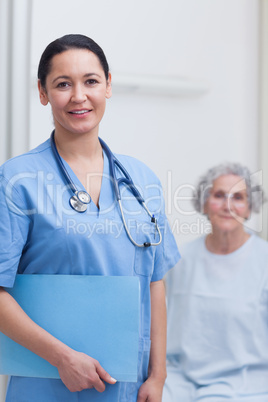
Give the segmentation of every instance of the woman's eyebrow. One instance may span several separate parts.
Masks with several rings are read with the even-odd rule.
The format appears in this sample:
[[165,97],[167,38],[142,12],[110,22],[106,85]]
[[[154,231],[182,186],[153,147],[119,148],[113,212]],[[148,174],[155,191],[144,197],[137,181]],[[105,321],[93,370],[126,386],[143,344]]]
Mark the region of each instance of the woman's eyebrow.
[[88,73],[84,75],[84,78],[88,78],[93,76],[97,76],[97,77],[101,78],[101,75],[100,75],[96,73]]
[[[57,77],[51,82],[54,83],[58,80],[61,79],[71,79],[71,77],[66,75],[62,75]],[[84,75],[83,78],[86,78],[94,76],[102,77],[99,74],[95,73],[88,73]]]
[[62,75],[57,77],[51,82],[53,83],[60,79],[70,79],[70,77],[68,76]]

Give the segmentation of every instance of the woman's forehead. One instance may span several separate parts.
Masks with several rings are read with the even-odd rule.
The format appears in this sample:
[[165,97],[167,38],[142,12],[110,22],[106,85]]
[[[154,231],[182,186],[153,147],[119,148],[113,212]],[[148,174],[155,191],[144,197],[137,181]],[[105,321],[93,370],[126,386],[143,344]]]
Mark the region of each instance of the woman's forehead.
[[102,71],[102,67],[98,58],[94,53],[86,49],[78,49],[69,49],[61,53],[57,54],[52,58],[51,63],[50,74],[56,73],[59,71],[68,71],[72,72],[73,71],[82,70],[86,72],[93,71]]
[[245,179],[240,176],[231,174],[226,174],[228,175],[222,175],[213,181],[213,186],[212,184],[213,189],[219,189],[223,190],[227,192],[232,192],[245,191],[247,188],[246,184]]

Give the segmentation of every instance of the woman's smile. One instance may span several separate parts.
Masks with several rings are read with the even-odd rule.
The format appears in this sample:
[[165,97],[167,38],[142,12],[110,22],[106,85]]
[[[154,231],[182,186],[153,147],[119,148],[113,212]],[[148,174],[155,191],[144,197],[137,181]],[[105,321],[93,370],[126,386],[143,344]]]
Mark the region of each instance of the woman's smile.
[[87,117],[92,110],[88,109],[83,109],[81,110],[74,110],[67,112],[72,115],[74,116],[72,117],[79,118],[83,118]]

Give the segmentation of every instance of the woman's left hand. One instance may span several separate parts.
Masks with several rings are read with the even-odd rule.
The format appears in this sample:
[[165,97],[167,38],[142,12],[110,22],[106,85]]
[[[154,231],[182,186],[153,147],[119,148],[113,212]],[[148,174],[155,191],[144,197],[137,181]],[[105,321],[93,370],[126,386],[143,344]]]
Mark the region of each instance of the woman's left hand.
[[163,384],[164,386],[163,382],[158,379],[154,379],[149,377],[142,385],[139,390],[137,401],[138,402],[161,402],[162,400]]
[[149,374],[148,378],[141,386],[139,390],[137,402],[162,402],[162,394],[166,376],[166,316],[165,293],[165,289],[163,280],[151,282],[150,288],[151,292],[151,344],[149,368],[148,370]]

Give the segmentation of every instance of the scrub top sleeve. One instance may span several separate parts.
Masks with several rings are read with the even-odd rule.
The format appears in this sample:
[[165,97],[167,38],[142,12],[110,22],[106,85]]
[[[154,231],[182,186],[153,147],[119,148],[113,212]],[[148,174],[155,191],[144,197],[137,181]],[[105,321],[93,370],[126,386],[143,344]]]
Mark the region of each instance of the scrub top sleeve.
[[162,243],[158,246],[156,246],[156,253],[155,258],[154,269],[151,281],[156,281],[161,280],[170,269],[173,268],[180,259],[180,254],[173,234],[167,218],[165,212],[165,204],[164,199],[162,194],[161,210],[160,214],[158,218],[158,222],[162,235]]
[[25,243],[26,243],[30,224],[30,219],[25,208],[23,206],[22,198],[15,188],[1,175],[0,178],[0,213],[1,217],[0,224],[0,242],[1,246],[0,261],[0,286],[7,287],[12,287],[14,283],[20,259]]

